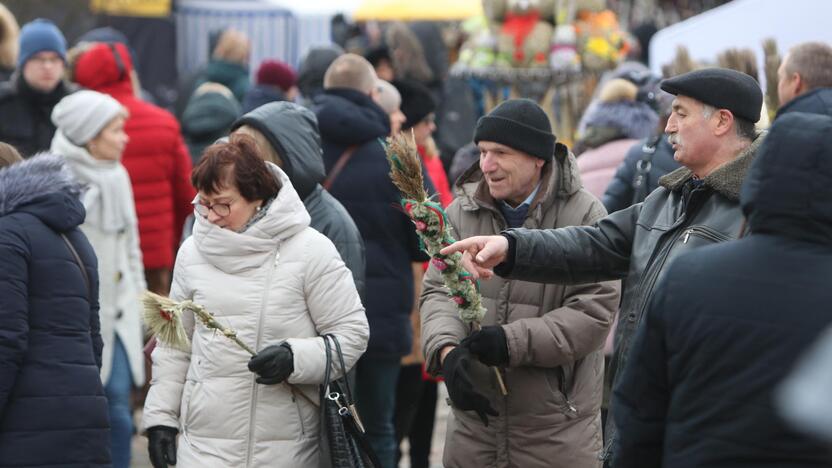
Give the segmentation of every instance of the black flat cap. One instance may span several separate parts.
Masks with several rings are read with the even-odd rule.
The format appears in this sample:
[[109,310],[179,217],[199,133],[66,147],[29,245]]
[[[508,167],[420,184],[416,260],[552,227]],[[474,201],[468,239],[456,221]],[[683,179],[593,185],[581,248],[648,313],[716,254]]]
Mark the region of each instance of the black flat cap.
[[736,116],[755,123],[759,120],[763,98],[761,89],[757,81],[747,74],[729,69],[721,68],[708,68],[690,72],[662,81],[661,89],[671,94],[687,96],[719,109],[726,109]]

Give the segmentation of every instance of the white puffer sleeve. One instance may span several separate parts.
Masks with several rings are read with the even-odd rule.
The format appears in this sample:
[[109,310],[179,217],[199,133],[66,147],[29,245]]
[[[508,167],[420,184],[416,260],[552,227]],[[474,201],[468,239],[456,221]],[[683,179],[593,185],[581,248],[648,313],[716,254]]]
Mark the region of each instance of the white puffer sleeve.
[[[304,289],[308,311],[319,335],[334,334],[339,341],[347,370],[351,369],[366,349],[369,338],[369,325],[351,273],[342,261],[333,244],[321,234],[314,232],[311,242],[307,243],[306,256],[307,261],[304,278]],[[323,338],[318,337],[294,338],[287,340],[293,351],[294,357],[294,371],[288,379],[292,384],[323,384],[325,367],[325,354]],[[340,367],[337,363],[337,357],[333,354],[332,378],[341,376]]]
[[[183,390],[190,362],[191,355],[190,351],[183,351],[169,347],[158,342],[151,356],[153,362],[151,385],[145,403],[142,420],[143,431],[155,426],[164,426],[180,429],[179,419],[180,407]],[[187,254],[193,247],[193,238],[189,238],[182,246],[179,251],[173,273],[173,278],[170,296],[175,302],[193,298],[193,292],[187,287],[188,267]],[[194,329],[194,315],[187,311],[182,317],[188,337],[192,340]]]

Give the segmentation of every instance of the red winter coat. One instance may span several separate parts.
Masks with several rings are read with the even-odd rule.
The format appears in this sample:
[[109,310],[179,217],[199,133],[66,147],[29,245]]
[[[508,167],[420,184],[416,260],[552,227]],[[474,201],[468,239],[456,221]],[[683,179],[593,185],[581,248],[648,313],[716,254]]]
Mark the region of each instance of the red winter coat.
[[97,44],[87,51],[77,60],[74,73],[75,81],[80,85],[112,96],[128,109],[129,115],[124,128],[129,138],[122,161],[131,178],[139,224],[140,242],[145,269],[172,268],[184,221],[192,211],[191,202],[195,193],[190,183],[191,161],[180,133],[179,124],[171,114],[161,108],[140,100],[134,94],[130,76],[132,65],[129,53],[122,44]]
[[444,209],[453,201],[453,195],[451,191],[445,170],[439,157],[435,156],[428,156],[426,147],[421,146],[417,146],[418,153],[420,154],[422,163],[439,196],[439,202]]

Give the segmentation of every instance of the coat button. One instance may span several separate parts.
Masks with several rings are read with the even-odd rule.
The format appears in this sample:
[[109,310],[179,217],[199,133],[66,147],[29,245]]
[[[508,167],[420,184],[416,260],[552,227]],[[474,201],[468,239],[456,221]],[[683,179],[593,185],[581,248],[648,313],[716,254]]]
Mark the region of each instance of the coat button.
[[123,278],[123,273],[120,271],[118,271],[115,276],[115,280],[117,283],[121,281]]
[[630,313],[629,313],[627,317],[629,322],[635,322],[636,320],[636,313],[632,312]]
[[118,310],[117,315],[116,313],[116,318],[117,320],[122,318],[123,316],[123,312],[122,310]]

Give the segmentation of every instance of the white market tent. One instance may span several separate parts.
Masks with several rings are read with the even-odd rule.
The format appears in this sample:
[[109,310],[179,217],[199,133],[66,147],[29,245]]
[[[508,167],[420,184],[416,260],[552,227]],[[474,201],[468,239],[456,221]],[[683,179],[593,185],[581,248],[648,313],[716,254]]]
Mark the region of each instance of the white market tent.
[[[809,41],[822,41],[832,44],[832,29],[829,22],[832,17],[832,0],[735,0],[728,3],[658,31],[650,42],[650,69],[661,75],[661,67],[674,59],[678,45],[683,45],[688,49],[693,60],[715,63],[718,54],[729,48],[751,48],[757,56],[758,66],[762,76],[764,57],[762,42],[769,37],[775,39],[781,56],[785,55],[789,48],[799,43]],[[761,84],[765,90],[765,77],[760,76]]]

